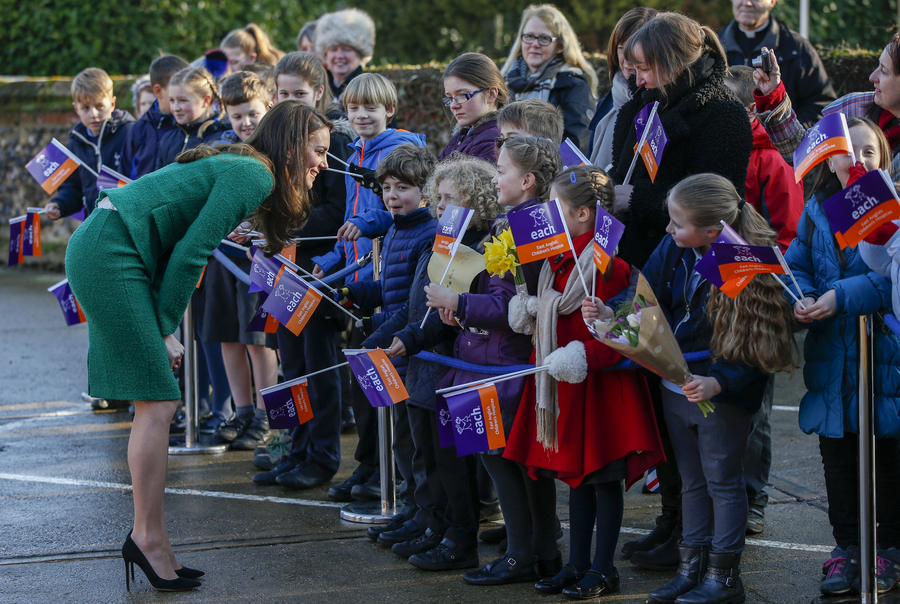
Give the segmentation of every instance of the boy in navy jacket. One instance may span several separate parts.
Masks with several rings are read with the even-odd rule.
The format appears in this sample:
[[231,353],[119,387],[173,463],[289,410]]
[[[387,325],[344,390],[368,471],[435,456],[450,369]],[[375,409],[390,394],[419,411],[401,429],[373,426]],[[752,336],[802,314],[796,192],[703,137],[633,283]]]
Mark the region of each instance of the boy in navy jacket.
[[133,180],[154,171],[159,140],[167,133],[178,126],[169,109],[168,86],[170,78],[180,70],[189,67],[189,63],[182,58],[174,55],[165,55],[156,59],[151,63],[149,73],[153,94],[157,99],[146,113],[136,122],[126,138],[122,160],[123,174]]
[[113,93],[113,82],[104,70],[97,68],[88,68],[78,74],[72,82],[71,89],[74,107],[80,121],[71,132],[67,148],[84,163],[59,188],[56,195],[45,207],[47,215],[51,220],[75,214],[84,208],[85,218],[91,213],[98,195],[96,180],[101,167],[105,165],[119,172],[123,170],[122,153],[126,137],[135,120],[127,111],[115,109],[116,98]]

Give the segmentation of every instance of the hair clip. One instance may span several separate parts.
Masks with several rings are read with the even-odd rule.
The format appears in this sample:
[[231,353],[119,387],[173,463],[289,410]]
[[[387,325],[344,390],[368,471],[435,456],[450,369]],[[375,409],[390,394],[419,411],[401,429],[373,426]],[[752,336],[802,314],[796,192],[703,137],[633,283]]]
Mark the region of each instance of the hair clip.
[[577,182],[577,178],[573,170],[571,173],[570,171],[570,180],[572,184],[576,184]]

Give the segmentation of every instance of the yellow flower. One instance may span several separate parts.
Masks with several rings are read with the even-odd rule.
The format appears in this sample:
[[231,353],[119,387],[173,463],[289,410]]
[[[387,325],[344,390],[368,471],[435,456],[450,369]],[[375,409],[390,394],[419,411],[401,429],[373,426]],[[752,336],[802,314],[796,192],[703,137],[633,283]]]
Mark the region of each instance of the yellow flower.
[[505,241],[494,236],[492,242],[485,242],[485,267],[491,275],[502,277],[509,271],[514,271],[515,267],[519,265],[518,260],[514,251],[511,252],[507,246]]
[[499,237],[499,241],[506,247],[507,251],[514,251],[516,248],[516,246],[512,235],[511,228],[507,228],[501,233]]

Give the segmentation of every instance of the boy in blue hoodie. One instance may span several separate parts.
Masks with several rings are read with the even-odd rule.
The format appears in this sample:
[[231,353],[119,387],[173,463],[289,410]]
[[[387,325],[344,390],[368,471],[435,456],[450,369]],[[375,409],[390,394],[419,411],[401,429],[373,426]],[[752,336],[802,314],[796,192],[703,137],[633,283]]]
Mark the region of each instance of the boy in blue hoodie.
[[[423,148],[426,136],[387,127],[397,109],[397,93],[392,83],[379,74],[363,74],[350,81],[341,97],[350,124],[359,137],[350,146],[355,150],[348,162],[374,171],[399,144],[410,143]],[[392,223],[391,213],[384,209],[384,204],[373,191],[364,187],[350,175],[345,178],[347,193],[345,223],[338,232],[338,240],[333,251],[327,254],[312,258],[316,264],[314,274],[320,278],[337,265],[354,263],[372,250],[372,238],[384,235]],[[368,266],[347,277],[347,283],[371,280],[372,268]]]
[[150,66],[149,72],[152,91],[157,100],[151,106],[145,114],[136,122],[126,138],[122,160],[123,174],[133,180],[153,171],[155,167],[158,143],[165,134],[178,127],[169,107],[168,87],[171,77],[177,72],[190,66],[188,62],[179,56],[165,55],[155,59]]
[[116,98],[113,93],[113,82],[104,70],[97,68],[87,68],[74,78],[71,87],[73,106],[80,121],[71,132],[67,148],[84,163],[59,188],[57,194],[45,207],[47,216],[52,219],[69,216],[84,209],[85,218],[91,213],[98,195],[96,180],[101,167],[105,165],[119,172],[123,170],[122,152],[126,137],[135,120],[127,111],[115,109]]

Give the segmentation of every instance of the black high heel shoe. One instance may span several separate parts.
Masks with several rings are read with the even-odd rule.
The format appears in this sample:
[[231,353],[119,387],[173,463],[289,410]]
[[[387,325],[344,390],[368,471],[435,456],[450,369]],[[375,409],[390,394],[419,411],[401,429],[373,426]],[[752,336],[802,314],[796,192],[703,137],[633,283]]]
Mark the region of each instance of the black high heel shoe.
[[192,579],[181,577],[171,580],[162,579],[158,576],[145,556],[134,542],[129,534],[122,548],[122,555],[125,562],[126,572],[126,589],[130,592],[130,581],[134,576],[134,564],[138,565],[144,573],[151,586],[158,591],[184,591],[194,589],[201,586],[200,582]]
[[175,569],[175,573],[180,577],[190,579],[198,579],[204,576],[206,572],[196,569],[192,569],[188,567],[182,566],[181,568]]

